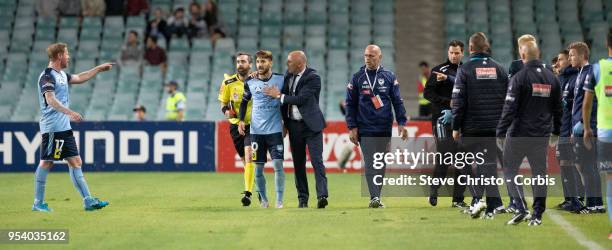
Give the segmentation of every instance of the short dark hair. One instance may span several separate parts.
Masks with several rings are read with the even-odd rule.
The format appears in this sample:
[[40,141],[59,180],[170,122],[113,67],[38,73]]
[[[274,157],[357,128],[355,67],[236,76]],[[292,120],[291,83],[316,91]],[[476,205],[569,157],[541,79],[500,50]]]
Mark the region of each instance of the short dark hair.
[[130,30],[129,33],[130,34],[134,34],[137,38],[139,36],[138,32],[134,30]]
[[426,61],[422,61],[419,63],[419,67],[429,67],[428,63]]
[[153,36],[148,36],[147,38],[152,40],[156,45],[157,43],[157,37]]
[[260,50],[256,52],[256,59],[260,58],[265,59],[269,59],[267,60],[273,61],[273,59],[272,52],[267,50]]
[[248,53],[244,52],[240,51],[242,52],[237,52],[235,56],[235,60],[236,59],[239,57],[245,55],[243,56],[247,56],[248,59],[247,59],[249,63],[252,63],[252,56]]
[[482,32],[476,32],[470,37],[469,42],[472,48],[471,49],[475,52],[480,53],[487,52],[489,48],[490,50],[490,45],[488,39],[484,33]]
[[564,55],[569,57],[569,50],[565,49],[561,49],[563,50],[560,50],[558,54],[564,54]]
[[459,46],[461,49],[462,52],[464,49],[464,43],[458,40],[453,40],[449,42],[448,46],[450,47],[454,47]]
[[551,64],[556,64],[558,60],[558,56],[556,56],[551,59]]

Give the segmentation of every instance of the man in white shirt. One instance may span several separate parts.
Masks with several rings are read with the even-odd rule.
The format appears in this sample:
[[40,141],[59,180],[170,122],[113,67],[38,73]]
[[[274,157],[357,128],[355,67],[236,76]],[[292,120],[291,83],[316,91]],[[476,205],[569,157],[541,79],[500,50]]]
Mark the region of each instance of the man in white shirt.
[[293,51],[288,55],[287,62],[288,69],[282,91],[274,87],[264,89],[265,94],[274,98],[279,98],[282,104],[281,110],[284,123],[288,133],[290,142],[295,171],[296,187],[298,194],[299,208],[307,208],[309,195],[306,171],[306,147],[307,145],[315,175],[317,196],[317,208],[325,208],[328,204],[327,180],[322,157],[323,145],[322,131],[326,125],[324,117],[319,106],[319,98],[321,87],[321,79],[314,69],[307,67],[307,58],[303,51]]

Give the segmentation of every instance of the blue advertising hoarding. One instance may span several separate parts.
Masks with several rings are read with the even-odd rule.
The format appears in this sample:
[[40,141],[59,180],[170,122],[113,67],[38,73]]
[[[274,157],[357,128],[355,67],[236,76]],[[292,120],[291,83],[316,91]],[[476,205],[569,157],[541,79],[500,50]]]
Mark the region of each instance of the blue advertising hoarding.
[[[85,171],[215,171],[215,122],[81,122],[72,124],[73,129]],[[34,171],[40,159],[39,152],[41,139],[38,122],[11,122],[9,123],[0,123],[0,172],[13,172]],[[58,161],[54,168],[67,169],[66,164]]]

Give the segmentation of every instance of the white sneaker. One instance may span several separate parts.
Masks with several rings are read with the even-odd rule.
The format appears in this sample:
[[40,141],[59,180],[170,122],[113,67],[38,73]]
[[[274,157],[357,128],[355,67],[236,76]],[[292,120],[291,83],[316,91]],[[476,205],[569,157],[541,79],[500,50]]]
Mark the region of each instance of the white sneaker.
[[261,203],[261,207],[264,208],[268,208],[269,206],[269,205],[268,201],[262,201]]
[[282,201],[278,201],[276,205],[277,210],[278,209],[283,208],[283,202]]
[[481,213],[486,209],[486,205],[485,201],[481,200],[480,201],[476,203],[470,213],[471,217],[475,219],[480,217]]

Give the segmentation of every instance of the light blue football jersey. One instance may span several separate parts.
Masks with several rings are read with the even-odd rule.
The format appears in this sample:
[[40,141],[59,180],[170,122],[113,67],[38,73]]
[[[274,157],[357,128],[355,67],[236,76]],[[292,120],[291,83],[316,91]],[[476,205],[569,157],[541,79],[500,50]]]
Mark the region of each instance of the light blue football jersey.
[[249,79],[245,83],[245,92],[243,96],[243,100],[252,100],[252,105],[250,131],[251,134],[270,134],[282,132],[282,127],[281,106],[280,99],[273,98],[264,94],[263,89],[269,86],[275,86],[280,90],[282,90],[284,82],[284,76],[279,74],[273,73],[271,77],[263,80],[256,78]]
[[69,83],[71,76],[63,71],[57,71],[51,68],[47,68],[40,74],[38,82],[39,98],[41,116],[39,124],[41,133],[59,132],[64,131],[71,130],[70,121],[69,117],[67,115],[56,110],[54,108],[47,104],[44,94],[47,92],[53,91],[57,100],[64,106],[68,108],[70,103],[69,94]]

